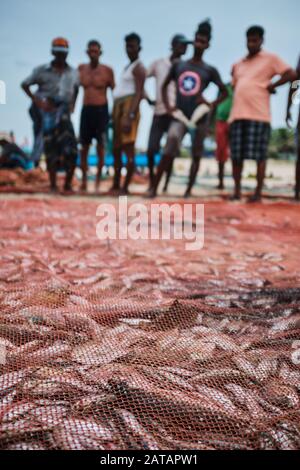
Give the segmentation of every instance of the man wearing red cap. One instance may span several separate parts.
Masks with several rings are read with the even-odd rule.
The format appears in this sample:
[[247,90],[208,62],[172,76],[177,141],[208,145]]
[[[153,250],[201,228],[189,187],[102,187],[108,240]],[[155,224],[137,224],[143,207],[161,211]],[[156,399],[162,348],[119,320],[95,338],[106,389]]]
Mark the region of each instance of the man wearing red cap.
[[[22,82],[22,88],[32,101],[32,105],[30,111],[34,121],[35,135],[35,145],[33,155],[33,159],[37,159],[37,154],[42,153],[43,147],[45,152],[47,161],[47,167],[50,176],[51,190],[56,192],[56,172],[62,165],[66,171],[65,191],[71,190],[71,184],[75,168],[77,155],[77,145],[74,131],[69,114],[73,112],[78,92],[78,75],[76,70],[67,64],[66,60],[69,52],[69,45],[67,40],[63,38],[57,38],[52,41],[52,47],[51,52],[55,59],[49,64],[43,65],[36,68],[29,77]],[[33,94],[30,88],[33,84],[38,86],[37,91]]]

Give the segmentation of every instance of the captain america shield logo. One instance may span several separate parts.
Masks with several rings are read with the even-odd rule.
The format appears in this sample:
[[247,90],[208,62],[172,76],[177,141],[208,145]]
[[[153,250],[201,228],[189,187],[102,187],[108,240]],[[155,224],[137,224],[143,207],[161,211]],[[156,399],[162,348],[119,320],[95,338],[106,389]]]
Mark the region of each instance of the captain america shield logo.
[[197,94],[200,90],[201,85],[201,81],[200,76],[196,73],[192,71],[184,71],[179,77],[178,82],[179,88],[179,92],[184,96],[192,96]]

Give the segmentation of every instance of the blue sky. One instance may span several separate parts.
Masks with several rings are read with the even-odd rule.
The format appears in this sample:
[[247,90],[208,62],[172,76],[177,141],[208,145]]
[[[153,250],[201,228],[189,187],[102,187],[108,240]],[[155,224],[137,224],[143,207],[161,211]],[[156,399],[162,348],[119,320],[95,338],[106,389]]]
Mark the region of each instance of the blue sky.
[[[252,0],[248,2],[237,0],[208,0],[70,0],[1,0],[0,59],[0,80],[5,80],[7,87],[7,105],[0,105],[0,130],[14,130],[18,139],[22,140],[26,136],[31,137],[31,123],[27,114],[29,101],[20,88],[19,84],[35,66],[46,63],[50,60],[50,44],[53,37],[62,35],[68,38],[71,44],[69,62],[75,66],[86,61],[85,48],[87,41],[92,38],[98,38],[103,45],[104,54],[102,60],[114,68],[117,79],[127,60],[125,56],[123,38],[128,32],[135,31],[141,35],[143,40],[142,60],[147,65],[157,58],[169,55],[169,40],[174,33],[183,33],[192,38],[199,22],[208,17],[212,20],[214,31],[210,50],[206,53],[205,60],[218,68],[224,80],[229,80],[231,65],[245,54],[245,29],[252,24],[262,24],[266,30],[266,49],[277,53],[290,64],[295,66],[300,53],[299,27],[300,7],[299,0]],[[277,127],[284,125],[287,91],[286,86],[272,99],[273,125]],[[147,141],[152,112],[145,102],[142,106],[142,118],[137,145],[144,147]],[[78,130],[80,108],[82,96],[80,96],[74,116],[75,129]],[[147,81],[147,89],[150,94],[154,94],[154,85],[152,79]],[[208,92],[208,97],[214,96],[215,90],[212,85]],[[191,46],[185,57],[192,55]]]

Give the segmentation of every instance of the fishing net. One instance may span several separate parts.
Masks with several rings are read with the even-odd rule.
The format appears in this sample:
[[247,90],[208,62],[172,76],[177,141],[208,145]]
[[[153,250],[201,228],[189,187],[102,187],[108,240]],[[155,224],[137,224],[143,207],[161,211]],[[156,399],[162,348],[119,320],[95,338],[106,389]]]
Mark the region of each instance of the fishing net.
[[263,206],[228,205],[216,202],[205,204],[205,249],[195,252],[186,252],[183,241],[100,241],[95,233],[97,204],[93,202],[67,201],[58,198],[48,200],[0,201],[0,448],[9,450],[76,449],[106,450],[145,449],[181,450],[198,449],[300,449],[300,322],[299,207],[291,204],[270,204]]

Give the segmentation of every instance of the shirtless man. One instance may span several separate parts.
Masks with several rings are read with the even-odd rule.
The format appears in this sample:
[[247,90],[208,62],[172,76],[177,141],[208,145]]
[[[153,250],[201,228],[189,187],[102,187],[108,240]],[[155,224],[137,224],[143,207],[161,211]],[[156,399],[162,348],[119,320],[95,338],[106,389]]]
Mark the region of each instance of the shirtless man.
[[89,64],[83,64],[79,66],[79,71],[80,83],[84,90],[84,102],[81,115],[80,134],[80,139],[82,147],[81,154],[82,184],[81,189],[86,192],[87,186],[87,175],[88,165],[87,161],[88,157],[89,149],[93,139],[96,139],[97,143],[98,167],[96,179],[96,192],[99,188],[104,160],[106,132],[109,119],[107,96],[107,88],[113,90],[115,85],[113,70],[106,65],[100,64],[99,60],[102,53],[100,42],[93,40],[88,43],[87,50],[87,54],[90,60]]

